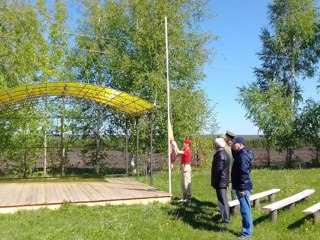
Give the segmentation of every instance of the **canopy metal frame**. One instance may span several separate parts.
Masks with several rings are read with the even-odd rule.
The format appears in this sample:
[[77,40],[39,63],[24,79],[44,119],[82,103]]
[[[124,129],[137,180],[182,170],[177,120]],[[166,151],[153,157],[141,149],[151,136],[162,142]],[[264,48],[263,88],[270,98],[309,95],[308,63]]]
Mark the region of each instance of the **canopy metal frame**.
[[[31,99],[52,96],[57,96],[64,97],[68,96],[86,100],[90,100],[108,105],[136,119],[136,157],[138,162],[139,136],[138,118],[144,114],[150,114],[155,107],[156,106],[140,98],[118,90],[88,83],[70,82],[47,82],[45,83],[41,83],[29,85],[24,85],[0,91],[0,108],[9,107],[20,102]],[[128,156],[128,152],[127,119],[126,122],[126,155],[127,165],[129,161]],[[150,133],[150,154],[152,157],[152,133]],[[153,187],[153,182],[152,171],[151,172],[151,184]],[[139,179],[139,169],[138,170],[137,176]],[[152,119],[150,123],[152,127]],[[128,173],[128,166],[127,168],[127,175]]]
[[82,99],[86,99],[105,104],[115,108],[131,116],[139,116],[151,110],[156,106],[142,99],[121,91],[96,85],[86,83],[70,82],[48,82],[46,83],[42,83],[29,85],[25,85],[0,91],[0,107],[16,103],[28,99],[49,96],[70,96]]

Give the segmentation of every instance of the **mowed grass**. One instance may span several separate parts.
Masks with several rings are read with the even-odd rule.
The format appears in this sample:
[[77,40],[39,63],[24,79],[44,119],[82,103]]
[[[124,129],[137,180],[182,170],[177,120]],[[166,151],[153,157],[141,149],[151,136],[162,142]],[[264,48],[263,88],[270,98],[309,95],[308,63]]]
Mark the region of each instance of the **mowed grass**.
[[[194,170],[192,179],[193,203],[185,204],[174,201],[170,204],[159,204],[119,206],[113,206],[109,205],[96,207],[76,206],[68,203],[63,205],[59,210],[42,209],[34,211],[23,211],[13,214],[0,214],[0,239],[71,239],[75,240],[100,239],[235,239],[241,230],[241,215],[231,216],[232,224],[226,226],[219,223],[220,219],[215,192],[210,185],[210,170]],[[294,209],[284,209],[278,213],[278,221],[271,224],[269,213],[259,208],[253,209],[254,229],[253,239],[320,239],[320,223],[313,224],[311,219],[305,217],[302,211],[308,207],[320,201],[320,169],[296,170],[279,170],[261,169],[252,171],[254,189],[255,193],[274,188],[282,189],[276,196],[277,201],[308,188],[316,189],[315,194],[311,195],[308,201],[303,201],[297,204]],[[164,172],[157,172],[154,176],[155,187],[168,192],[168,174]],[[177,170],[172,176],[172,192],[175,197],[181,197],[180,184],[180,174]],[[150,179],[141,175],[139,181],[149,184]],[[261,206],[268,205],[268,200],[261,200]]]

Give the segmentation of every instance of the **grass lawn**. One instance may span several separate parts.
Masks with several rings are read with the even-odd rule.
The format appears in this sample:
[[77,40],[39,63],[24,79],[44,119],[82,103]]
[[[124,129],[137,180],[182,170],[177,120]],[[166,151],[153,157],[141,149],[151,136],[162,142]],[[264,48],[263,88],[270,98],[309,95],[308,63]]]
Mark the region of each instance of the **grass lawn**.
[[[216,202],[215,192],[210,185],[210,170],[205,170],[193,171],[192,181],[193,201],[190,205],[173,201],[172,204],[153,204],[145,205],[113,206],[109,205],[96,207],[77,206],[70,204],[65,204],[58,210],[43,209],[34,211],[24,211],[13,214],[0,214],[1,239],[7,240],[14,239],[70,239],[74,240],[101,239],[205,239],[235,239],[241,229],[241,216],[237,215],[231,217],[232,224],[226,226],[218,223],[220,218]],[[279,212],[277,222],[271,224],[269,214],[261,209],[253,209],[254,229],[253,239],[275,239],[279,240],[286,239],[320,239],[320,223],[312,224],[311,220],[305,217],[302,211],[308,207],[320,201],[320,169],[296,170],[276,170],[262,169],[260,170],[253,170],[252,174],[255,193],[273,188],[280,188],[281,192],[277,193],[276,199],[280,200],[307,188],[312,188],[316,190],[315,194],[311,195],[308,201],[298,203],[293,210],[285,209]],[[157,172],[154,177],[155,188],[168,191],[168,178],[166,172]],[[175,197],[181,197],[179,172],[174,172],[172,176],[172,191]],[[141,182],[150,183],[149,178],[139,176]],[[267,200],[261,200],[261,206],[268,204]]]

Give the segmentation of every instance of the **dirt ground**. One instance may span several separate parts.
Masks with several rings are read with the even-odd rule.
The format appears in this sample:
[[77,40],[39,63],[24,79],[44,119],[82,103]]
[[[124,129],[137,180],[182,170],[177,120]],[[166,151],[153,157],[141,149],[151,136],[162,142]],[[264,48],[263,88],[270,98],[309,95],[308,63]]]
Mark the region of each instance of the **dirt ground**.
[[[302,148],[300,149],[295,149],[294,154],[294,166],[298,168],[304,168],[309,166],[311,162],[314,157],[314,149],[310,148]],[[105,166],[117,168],[126,168],[126,158],[124,153],[119,151],[108,151],[106,160],[104,162]],[[286,160],[286,151],[280,152],[274,151],[276,150],[271,150],[270,154],[271,158],[270,164],[272,168],[273,167],[281,168],[285,166]],[[254,155],[253,167],[263,167],[267,166],[267,153],[265,149],[250,149],[253,151]],[[153,154],[152,158],[153,160],[153,169],[157,170],[161,170],[167,167],[167,154]],[[74,152],[68,154],[69,162],[73,167],[85,167],[84,163],[78,153]],[[146,169],[148,161],[148,156],[142,154],[139,158],[139,169]],[[192,166],[197,166],[201,164],[197,158],[193,155],[192,162]],[[129,168],[133,168],[132,162],[133,158],[129,155]],[[176,160],[179,161],[179,159]]]
[[[105,159],[101,165],[103,167],[117,169],[128,169],[130,173],[135,169],[139,168],[141,173],[147,173],[147,170],[150,165],[150,160],[148,165],[149,155],[140,155],[138,163],[134,160],[133,155],[129,155],[127,159],[124,152],[118,151],[108,151],[104,153]],[[294,150],[294,162],[293,166],[296,168],[305,168],[311,166],[312,159],[315,159],[314,149],[310,148],[303,148]],[[73,168],[81,168],[79,169],[93,168],[93,166],[88,165],[89,156],[83,157],[78,149],[71,151],[67,151],[68,167]],[[267,158],[267,154],[265,149],[251,149],[254,154],[253,168],[268,167]],[[279,168],[284,168],[286,165],[286,151],[280,152],[272,150],[270,155],[271,155],[270,167]],[[152,154],[152,170],[160,170],[167,169],[168,165],[167,161],[168,157],[166,153],[162,154]],[[47,168],[60,166],[60,158],[55,154],[47,157]],[[193,167],[200,167],[203,163],[203,159],[197,158],[194,154],[191,159]],[[43,158],[40,157],[40,159],[35,168],[39,170],[43,169]],[[8,166],[0,162],[0,169],[5,172]],[[175,164],[179,166],[179,159],[177,159]],[[208,160],[211,164],[211,159]],[[126,164],[128,160],[129,164]]]
[[[308,148],[302,148],[298,149],[294,149],[294,159],[295,167],[307,167],[315,157],[314,150],[316,149]],[[280,153],[274,150],[270,151],[271,166],[279,167],[283,167],[285,165],[286,159],[286,151],[280,152]],[[253,149],[252,152],[253,150],[255,156],[253,165],[256,167],[260,167],[268,165],[267,164],[267,153],[265,149]]]

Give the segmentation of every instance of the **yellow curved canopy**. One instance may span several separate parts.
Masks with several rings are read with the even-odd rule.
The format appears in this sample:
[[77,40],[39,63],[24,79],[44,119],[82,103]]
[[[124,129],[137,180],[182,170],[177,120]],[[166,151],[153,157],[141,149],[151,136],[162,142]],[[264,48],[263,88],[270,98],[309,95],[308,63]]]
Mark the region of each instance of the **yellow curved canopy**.
[[155,107],[154,105],[144,100],[124,92],[109,88],[102,87],[97,85],[83,83],[69,82],[51,82],[49,83],[45,83],[21,86],[5,90],[0,92],[0,106],[6,105],[18,102],[22,100],[41,97],[48,96],[70,96],[78,98],[91,100],[109,105],[125,113],[136,116],[140,115]]

